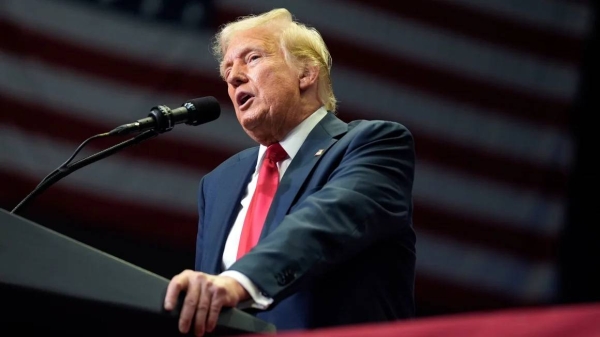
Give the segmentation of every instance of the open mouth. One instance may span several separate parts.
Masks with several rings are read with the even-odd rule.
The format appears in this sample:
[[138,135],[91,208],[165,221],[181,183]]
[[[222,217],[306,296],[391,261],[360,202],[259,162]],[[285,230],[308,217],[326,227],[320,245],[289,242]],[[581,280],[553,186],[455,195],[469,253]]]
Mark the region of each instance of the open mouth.
[[249,102],[254,96],[250,94],[246,93],[241,93],[238,95],[237,102],[240,109],[245,108],[248,104],[249,106]]

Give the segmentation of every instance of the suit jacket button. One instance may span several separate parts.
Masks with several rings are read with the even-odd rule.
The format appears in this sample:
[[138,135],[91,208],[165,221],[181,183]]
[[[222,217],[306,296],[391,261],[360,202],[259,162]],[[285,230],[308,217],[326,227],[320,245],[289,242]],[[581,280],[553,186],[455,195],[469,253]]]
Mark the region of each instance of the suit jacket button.
[[276,276],[276,280],[278,285],[282,286],[286,284],[284,276],[281,274],[277,274]]
[[278,285],[282,286],[286,285],[290,283],[297,277],[297,273],[289,269],[286,269],[276,275],[276,278]]

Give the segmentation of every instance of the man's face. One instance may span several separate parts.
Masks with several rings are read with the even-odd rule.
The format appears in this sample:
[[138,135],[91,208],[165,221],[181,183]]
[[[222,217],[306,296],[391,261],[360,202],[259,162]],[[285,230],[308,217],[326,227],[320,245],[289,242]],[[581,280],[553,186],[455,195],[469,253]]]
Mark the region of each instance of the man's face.
[[300,100],[299,71],[287,62],[278,42],[274,38],[272,32],[265,28],[257,28],[236,34],[231,40],[225,53],[222,65],[223,76],[228,84],[228,94],[234,106],[237,118],[241,125],[251,138],[264,145],[268,145],[281,139],[290,128],[290,124],[295,123],[295,111],[298,107]]

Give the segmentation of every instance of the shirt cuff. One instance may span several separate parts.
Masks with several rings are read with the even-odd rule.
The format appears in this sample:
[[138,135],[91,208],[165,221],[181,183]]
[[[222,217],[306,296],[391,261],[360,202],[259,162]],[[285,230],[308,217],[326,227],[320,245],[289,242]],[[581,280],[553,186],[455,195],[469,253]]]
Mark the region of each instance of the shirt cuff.
[[250,295],[252,299],[247,302],[242,303],[237,307],[241,309],[250,307],[253,308],[263,310],[267,309],[273,302],[273,299],[265,296],[261,293],[254,283],[247,277],[243,274],[237,271],[232,270],[228,270],[221,273],[220,276],[225,276],[230,277],[236,280]]

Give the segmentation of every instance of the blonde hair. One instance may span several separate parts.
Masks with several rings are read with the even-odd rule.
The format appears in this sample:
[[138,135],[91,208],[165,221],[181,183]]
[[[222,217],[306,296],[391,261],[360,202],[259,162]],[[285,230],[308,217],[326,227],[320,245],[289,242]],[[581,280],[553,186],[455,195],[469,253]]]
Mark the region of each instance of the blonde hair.
[[213,46],[213,51],[220,65],[223,60],[224,54],[232,38],[236,33],[263,26],[281,25],[282,30],[274,38],[278,37],[280,46],[284,52],[287,61],[293,64],[315,66],[319,67],[318,90],[318,95],[327,110],[335,112],[337,101],[333,92],[331,76],[332,59],[323,39],[317,30],[293,20],[292,14],[286,9],[279,8],[259,15],[250,15],[241,17],[234,21],[223,26],[215,36]]

